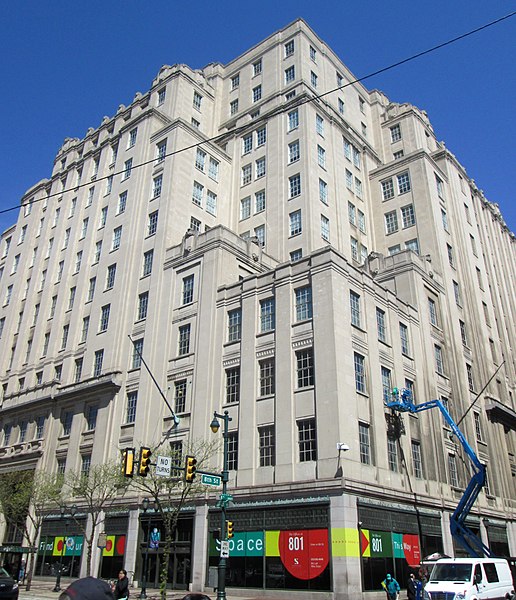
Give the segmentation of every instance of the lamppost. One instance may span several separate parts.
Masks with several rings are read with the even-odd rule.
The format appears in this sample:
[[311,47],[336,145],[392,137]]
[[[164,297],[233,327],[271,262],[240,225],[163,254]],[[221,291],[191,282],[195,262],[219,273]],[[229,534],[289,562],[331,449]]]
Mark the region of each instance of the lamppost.
[[[148,554],[150,541],[151,523],[151,517],[150,515],[147,524],[147,534],[145,537],[145,526],[144,529],[144,538],[145,548],[143,566],[141,584],[141,592],[139,598],[142,599],[147,599],[146,591],[147,583],[146,579],[148,562]],[[142,501],[142,508],[144,517],[149,507],[150,502],[148,498],[144,498]],[[157,512],[158,510],[158,504],[155,500],[154,505],[154,511]]]
[[[57,592],[61,591],[60,583],[61,577],[61,572],[63,565],[63,560],[67,538],[67,531],[69,520],[67,517],[64,524],[65,534],[63,538],[62,548],[61,549],[60,562],[58,563],[58,567],[56,577],[56,582],[53,591]],[[72,518],[74,517],[77,511],[77,507],[75,504],[70,507],[69,513]],[[63,519],[66,513],[66,507],[61,505],[60,510],[61,521]]]
[[221,553],[219,558],[218,573],[217,600],[226,600],[225,584],[227,560],[226,555],[222,547],[226,545],[222,542],[227,542],[226,517],[226,510],[227,506],[233,497],[227,493],[227,484],[229,479],[228,462],[228,431],[229,423],[232,419],[229,415],[228,411],[224,411],[223,415],[215,411],[213,421],[209,424],[213,433],[217,433],[221,427],[218,419],[222,419],[224,424],[222,435],[223,435],[223,469],[221,473],[222,483],[222,492],[217,504],[221,509]]

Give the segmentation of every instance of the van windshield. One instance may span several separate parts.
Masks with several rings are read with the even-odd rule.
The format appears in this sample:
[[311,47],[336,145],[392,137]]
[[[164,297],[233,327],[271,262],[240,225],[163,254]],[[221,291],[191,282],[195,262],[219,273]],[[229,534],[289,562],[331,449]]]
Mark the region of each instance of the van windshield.
[[471,581],[472,563],[442,563],[434,565],[430,578],[433,581],[457,581],[462,582]]

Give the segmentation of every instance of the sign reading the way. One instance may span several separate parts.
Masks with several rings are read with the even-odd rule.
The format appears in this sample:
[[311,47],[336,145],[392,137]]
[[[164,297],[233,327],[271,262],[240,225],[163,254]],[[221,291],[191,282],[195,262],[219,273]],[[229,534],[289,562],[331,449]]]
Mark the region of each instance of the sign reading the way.
[[220,476],[214,475],[202,474],[201,477],[201,483],[209,486],[216,487],[220,486],[222,481]]
[[172,461],[172,457],[162,456],[158,456],[157,459],[155,472],[157,476],[162,476],[166,477],[171,475]]

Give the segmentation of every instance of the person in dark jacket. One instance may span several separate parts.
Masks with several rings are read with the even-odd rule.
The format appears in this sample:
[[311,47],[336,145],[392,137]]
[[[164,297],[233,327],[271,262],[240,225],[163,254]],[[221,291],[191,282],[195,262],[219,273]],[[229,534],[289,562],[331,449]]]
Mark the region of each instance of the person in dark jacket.
[[113,600],[113,594],[108,583],[93,577],[85,577],[75,581],[59,596],[59,600]]
[[408,600],[416,600],[417,596],[417,581],[414,574],[412,573],[411,572],[407,585],[407,596]]
[[121,569],[118,575],[118,579],[115,586],[113,591],[115,600],[127,600],[129,597],[129,581],[127,575],[127,570]]

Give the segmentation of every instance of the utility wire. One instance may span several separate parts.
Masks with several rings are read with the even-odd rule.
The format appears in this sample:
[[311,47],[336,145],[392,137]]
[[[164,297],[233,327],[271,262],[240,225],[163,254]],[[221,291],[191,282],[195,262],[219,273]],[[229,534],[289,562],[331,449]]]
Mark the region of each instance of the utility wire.
[[[467,32],[420,52],[363,76],[355,79],[341,86],[336,87],[322,94],[311,96],[300,101],[283,105],[259,118],[252,121],[253,127],[262,122],[266,121],[290,108],[319,100],[335,92],[400,66],[452,44],[484,30],[516,15],[516,10],[501,17]],[[195,148],[207,143],[215,143],[229,136],[233,137],[249,128],[250,124],[247,124],[202,141],[165,154],[164,159]],[[91,186],[91,181],[49,195],[33,201],[34,203],[49,199],[84,187]],[[131,166],[131,170],[156,162],[156,157],[138,164]],[[94,181],[101,181],[125,173],[126,169],[99,178]],[[0,214],[19,209],[21,204],[0,210]]]

